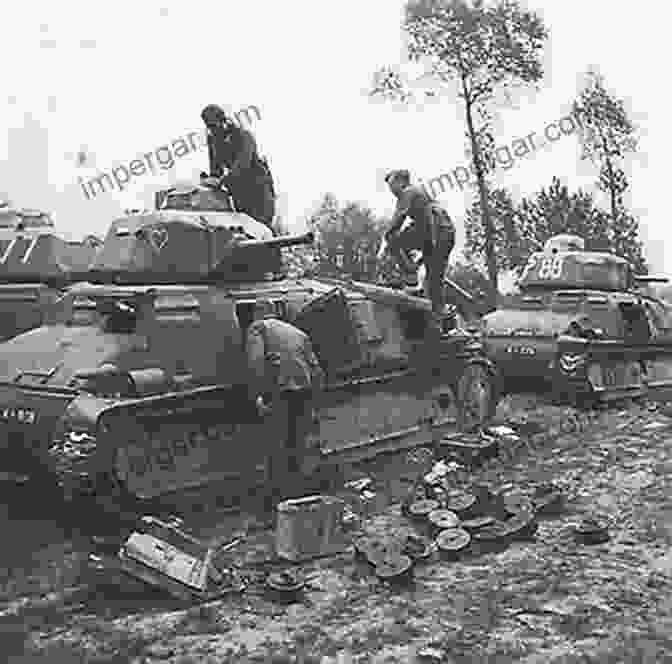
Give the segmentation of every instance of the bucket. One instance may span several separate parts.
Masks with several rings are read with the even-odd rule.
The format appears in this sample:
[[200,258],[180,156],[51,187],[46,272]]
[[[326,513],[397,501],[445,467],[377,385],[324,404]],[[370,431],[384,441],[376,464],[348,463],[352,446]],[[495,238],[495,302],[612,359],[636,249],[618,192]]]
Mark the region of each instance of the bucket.
[[299,561],[344,552],[350,544],[343,525],[344,507],[343,501],[334,497],[317,495],[283,501],[277,507],[276,552],[279,557],[292,561]]

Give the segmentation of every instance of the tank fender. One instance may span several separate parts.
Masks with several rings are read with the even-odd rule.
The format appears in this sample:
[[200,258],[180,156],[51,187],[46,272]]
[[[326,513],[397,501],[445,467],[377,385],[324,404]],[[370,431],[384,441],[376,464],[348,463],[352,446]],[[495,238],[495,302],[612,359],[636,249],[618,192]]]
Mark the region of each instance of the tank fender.
[[114,402],[110,399],[106,399],[85,394],[80,394],[71,401],[66,408],[63,414],[57,423],[55,430],[55,438],[59,439],[69,432],[86,433],[90,435],[95,435],[98,428],[98,420],[101,414],[111,407]]

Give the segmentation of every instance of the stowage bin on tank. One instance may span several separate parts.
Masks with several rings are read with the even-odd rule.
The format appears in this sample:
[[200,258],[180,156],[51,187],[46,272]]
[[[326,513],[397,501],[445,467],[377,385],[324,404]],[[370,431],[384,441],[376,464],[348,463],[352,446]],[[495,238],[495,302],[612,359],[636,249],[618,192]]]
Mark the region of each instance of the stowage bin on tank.
[[[113,504],[151,501],[217,482],[231,488],[235,480],[253,478],[289,436],[296,440],[305,474],[318,467],[326,452],[406,436],[428,443],[457,420],[466,429],[478,429],[490,420],[499,397],[492,370],[475,336],[455,329],[438,335],[428,350],[426,337],[431,321],[429,302],[384,288],[346,282],[287,278],[283,271],[281,248],[312,241],[311,234],[275,238],[267,226],[230,209],[223,194],[194,186],[166,192],[157,198],[157,211],[127,215],[113,223],[85,281],[70,287],[44,325],[0,345],[0,440],[7,460],[26,469],[42,468],[58,479],[68,495],[86,495]],[[311,416],[299,426],[281,399],[267,403],[252,388],[246,332],[256,318],[261,300],[269,306],[269,313],[308,334],[324,376],[323,387],[306,406]]]

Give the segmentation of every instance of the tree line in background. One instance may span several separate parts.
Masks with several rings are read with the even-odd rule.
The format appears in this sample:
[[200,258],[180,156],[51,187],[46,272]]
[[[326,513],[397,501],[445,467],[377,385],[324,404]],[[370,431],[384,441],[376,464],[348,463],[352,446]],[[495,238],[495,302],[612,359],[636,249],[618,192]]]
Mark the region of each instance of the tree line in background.
[[[572,193],[556,176],[549,186],[515,204],[507,189],[499,188],[489,190],[488,199],[495,230],[496,264],[498,273],[512,272],[519,276],[531,253],[541,249],[547,239],[560,233],[573,233],[585,238],[588,250],[612,251],[628,259],[640,274],[647,270],[636,231],[636,223],[629,214],[620,214],[615,224],[609,213],[597,207],[591,194],[580,189]],[[389,282],[400,276],[389,257],[379,261],[377,254],[384,231],[389,225],[389,219],[377,216],[368,208],[356,202],[340,203],[333,194],[326,194],[307,224],[317,237],[314,247],[297,247],[289,251],[291,271],[297,276],[347,277],[366,282]],[[479,199],[466,213],[464,255],[451,262],[447,276],[477,297],[487,300],[491,287],[482,253],[484,229]]]
[[499,275],[506,270],[519,271],[531,252],[541,247],[548,237],[559,232],[573,232],[585,237],[587,248],[612,251],[629,259],[639,272],[647,270],[638,236],[638,221],[627,208],[624,198],[629,185],[624,169],[625,157],[637,149],[636,131],[621,101],[606,89],[603,77],[589,70],[586,84],[572,105],[573,112],[581,121],[581,159],[590,159],[598,169],[597,189],[608,196],[608,210],[598,207],[592,194],[584,191],[571,192],[555,177],[549,187],[515,205],[508,191],[493,184],[494,118],[502,96],[510,103],[515,92],[537,85],[543,78],[542,57],[548,31],[539,15],[522,8],[517,0],[499,0],[486,6],[484,0],[408,0],[402,28],[408,37],[406,49],[409,61],[426,66],[422,78],[411,81],[399,68],[384,67],[375,73],[370,94],[404,102],[411,101],[419,88],[429,98],[446,93],[461,105],[464,113],[466,150],[474,175],[474,200],[465,217],[466,258],[487,276],[485,284],[491,304],[496,303]]

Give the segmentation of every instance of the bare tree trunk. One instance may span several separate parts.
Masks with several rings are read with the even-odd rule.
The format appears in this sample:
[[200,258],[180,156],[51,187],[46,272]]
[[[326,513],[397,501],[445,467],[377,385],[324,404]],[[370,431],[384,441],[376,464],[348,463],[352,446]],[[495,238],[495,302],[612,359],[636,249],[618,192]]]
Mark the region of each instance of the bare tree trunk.
[[608,146],[604,135],[602,138],[603,142],[603,146],[605,153],[605,163],[607,170],[609,180],[608,184],[610,199],[612,221],[615,223],[617,219],[618,207],[617,202],[616,183],[614,180],[614,173],[610,155],[609,157]]
[[485,239],[485,248],[486,265],[491,288],[488,304],[493,308],[497,305],[498,285],[498,272],[495,251],[495,231],[490,212],[487,184],[485,180],[480,151],[476,138],[472,114],[472,103],[468,91],[465,78],[462,76],[462,87],[465,103],[465,112],[468,132],[472,150],[472,159],[476,176],[480,200]]

